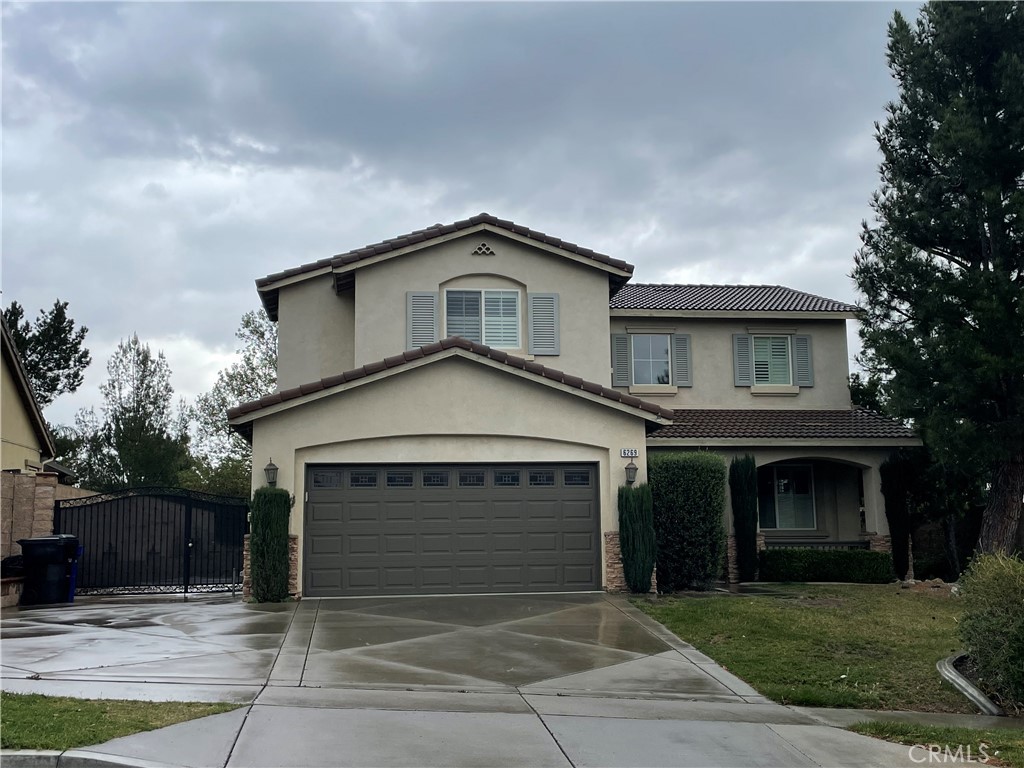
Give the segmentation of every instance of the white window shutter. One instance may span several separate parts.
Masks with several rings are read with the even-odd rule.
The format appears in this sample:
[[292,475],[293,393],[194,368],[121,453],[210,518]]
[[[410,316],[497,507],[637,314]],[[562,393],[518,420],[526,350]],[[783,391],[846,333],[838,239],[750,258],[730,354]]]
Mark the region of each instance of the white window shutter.
[[557,293],[528,293],[528,353],[535,355],[560,355],[559,327],[559,297]]
[[749,387],[753,385],[752,339],[750,334],[733,334],[734,370],[734,384],[738,387]]
[[611,339],[612,374],[612,386],[619,386],[626,387],[630,385],[630,372],[631,366],[629,336],[625,334],[612,334]]
[[795,335],[793,339],[793,384],[802,387],[814,387],[813,364],[811,350],[811,337],[807,335]]
[[676,334],[673,338],[673,372],[674,384],[678,387],[692,387],[692,361],[691,338],[690,334]]
[[434,292],[407,292],[407,349],[412,349],[430,344],[438,341],[438,294]]

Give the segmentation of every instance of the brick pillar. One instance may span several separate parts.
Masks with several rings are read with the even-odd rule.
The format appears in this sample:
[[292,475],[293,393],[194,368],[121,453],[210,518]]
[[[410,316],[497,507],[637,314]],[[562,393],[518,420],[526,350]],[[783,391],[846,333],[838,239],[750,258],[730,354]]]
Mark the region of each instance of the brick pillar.
[[54,504],[58,477],[57,473],[40,473],[35,474],[35,495],[33,507],[32,530],[32,537],[48,536],[53,534],[53,526]]
[[730,534],[727,538],[727,578],[729,583],[739,583],[740,579],[736,543],[736,537]]
[[250,554],[250,534],[245,534],[243,541],[243,569],[242,596],[244,600],[249,600],[252,596],[251,563]]
[[11,554],[21,554],[21,546],[17,543],[19,539],[32,538],[35,519],[35,496],[36,480],[34,475],[24,474],[18,474],[14,478],[12,528],[11,536],[12,540]]
[[622,592],[627,591],[622,565],[620,544],[618,531],[610,531],[604,533],[605,580],[604,589],[609,592]]
[[[297,534],[289,534],[288,551],[289,566],[288,585],[288,594],[297,600],[301,598],[298,586],[298,567],[299,543]],[[250,534],[245,534],[243,548],[243,570],[242,597],[246,600],[251,599],[252,595],[251,563],[250,554]]]
[[301,595],[299,591],[298,582],[299,541],[297,534],[289,534],[289,568],[288,591],[291,596],[296,599],[300,599]]
[[869,549],[871,551],[891,553],[891,536],[874,534],[868,537]]
[[16,475],[3,471],[0,475],[0,557],[6,557],[11,554],[13,545],[14,495],[15,479]]

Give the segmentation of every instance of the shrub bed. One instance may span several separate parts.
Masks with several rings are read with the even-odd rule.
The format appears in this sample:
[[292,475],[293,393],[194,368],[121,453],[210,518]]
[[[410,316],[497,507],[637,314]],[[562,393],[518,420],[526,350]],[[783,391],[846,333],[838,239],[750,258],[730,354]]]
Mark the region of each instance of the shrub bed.
[[288,574],[289,568],[288,545],[288,522],[290,510],[290,496],[286,489],[263,487],[255,492],[251,506],[250,564],[253,599],[257,602],[277,602],[288,598]]
[[725,504],[726,468],[724,460],[716,454],[702,452],[698,453],[664,452],[649,455],[648,474],[653,500],[654,524],[657,542],[658,592],[669,592],[685,589],[706,590],[720,576],[725,550],[725,534],[723,516]]
[[975,558],[961,580],[964,609],[959,625],[960,636],[970,658],[977,666],[979,679],[986,691],[994,694],[1005,709],[1018,710],[1024,709],[1024,561],[1017,558],[998,555],[982,555]]
[[891,555],[887,553],[857,550],[786,549],[768,549],[760,552],[760,580],[765,581],[807,581],[858,583],[867,584],[892,582],[895,578]]

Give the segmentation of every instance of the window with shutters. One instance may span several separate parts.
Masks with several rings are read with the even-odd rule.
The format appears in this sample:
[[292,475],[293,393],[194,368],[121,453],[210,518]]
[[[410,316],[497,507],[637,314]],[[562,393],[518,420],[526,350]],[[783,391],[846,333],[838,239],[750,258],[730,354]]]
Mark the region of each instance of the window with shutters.
[[790,336],[752,336],[754,385],[790,385],[792,381],[791,371]]
[[632,350],[632,384],[637,385],[657,384],[666,385],[672,384],[671,369],[671,336],[667,334],[632,334],[631,338]]
[[458,336],[496,348],[521,349],[520,330],[520,296],[517,290],[490,290],[474,291],[452,290],[445,293],[446,336]]
[[642,394],[675,394],[677,387],[692,387],[691,339],[690,334],[656,333],[652,332],[634,332],[622,334],[612,334],[612,385],[639,389]]

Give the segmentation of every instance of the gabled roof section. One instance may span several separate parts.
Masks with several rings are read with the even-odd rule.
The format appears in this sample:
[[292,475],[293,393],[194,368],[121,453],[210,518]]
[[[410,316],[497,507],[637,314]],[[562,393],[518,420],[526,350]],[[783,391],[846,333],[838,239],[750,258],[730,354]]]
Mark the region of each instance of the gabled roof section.
[[[227,418],[232,422],[262,410],[367,378],[391,369],[402,368],[425,358],[446,356],[446,352],[464,353],[525,372],[536,378],[581,392],[640,412],[648,419],[671,419],[675,416],[672,410],[601,385],[506,353],[502,351],[458,337],[449,337],[438,342],[408,351],[343,373],[266,396],[258,400],[244,403],[227,411]],[[231,427],[251,441],[251,420],[241,423],[233,423]]]
[[42,461],[53,458],[55,454],[55,449],[51,434],[36,399],[19,354],[6,323],[0,320],[2,328],[2,354],[10,369],[15,382],[19,397],[26,411],[40,445]]
[[501,219],[487,213],[482,213],[450,224],[438,224],[340,254],[266,276],[256,280],[256,285],[268,314],[273,320],[277,320],[278,286],[282,281],[350,269],[360,262],[422,244],[465,230],[485,225],[593,262],[595,266],[611,270],[612,290],[619,288],[632,274],[634,267],[629,263],[510,221]]
[[857,306],[777,285],[714,285],[692,284],[626,284],[610,299],[611,310],[660,310],[680,312],[738,312],[833,313],[848,315],[859,312]]
[[812,440],[918,440],[913,431],[899,422],[869,409],[852,408],[840,410],[752,409],[691,409],[675,410],[673,424],[656,429],[648,435],[648,439],[703,440],[771,439],[781,441],[787,439]]

